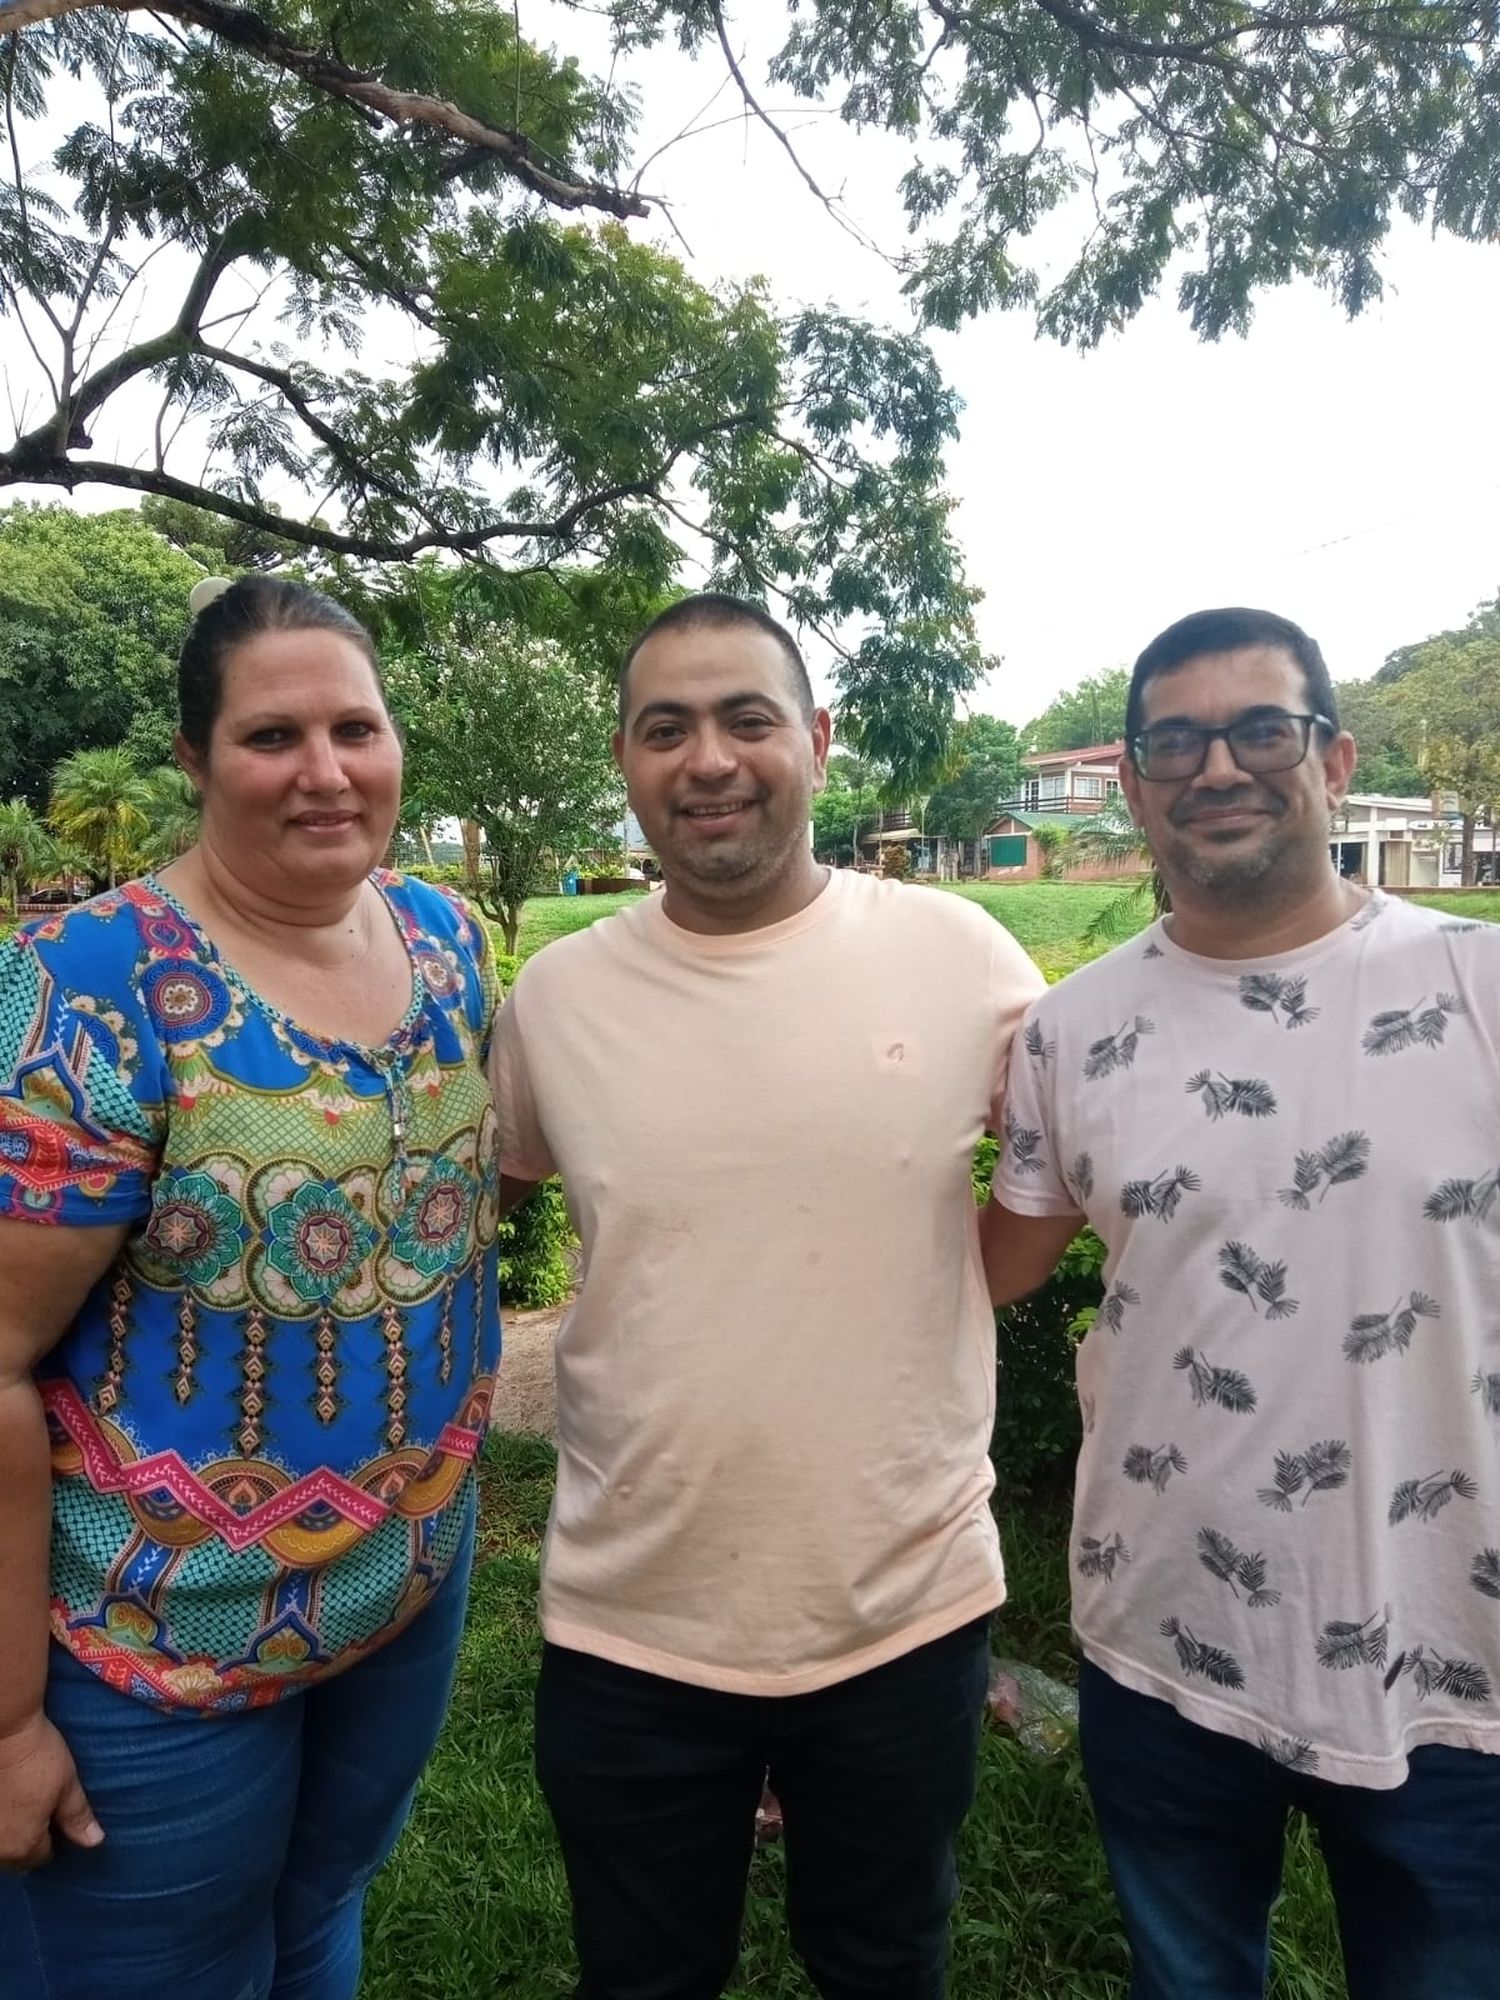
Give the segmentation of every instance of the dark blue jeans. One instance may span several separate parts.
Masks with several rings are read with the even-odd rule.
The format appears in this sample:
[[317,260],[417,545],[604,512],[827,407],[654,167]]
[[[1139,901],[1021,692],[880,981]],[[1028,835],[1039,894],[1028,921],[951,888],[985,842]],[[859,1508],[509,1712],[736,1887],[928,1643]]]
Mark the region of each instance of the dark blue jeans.
[[352,2000],[359,1981],[363,1894],[405,1823],[415,1785],[444,1719],[466,1604],[472,1525],[454,1568],[431,1603],[400,1635],[340,1676],[265,1708],[221,1717],[167,1712],[114,1691],[54,1647],[47,1709],[68,1743],[106,1839],[86,1852],[57,1839],[55,1860],[27,1877],[0,1877],[0,1996],[20,2000]]
[[783,1809],[790,1935],[825,2000],[937,2000],[945,1985],[949,1916],[956,1893],[955,1838],[973,1796],[988,1660],[988,1620],[984,1618],[881,1667],[811,1694],[761,1699],[694,1687],[548,1645],[537,1690],[537,1769],[567,1865],[580,1970],[579,2000],[714,2000],[735,1965],[757,1805],[767,1776]]
[[1280,1884],[1287,1813],[1299,1807],[1316,1829],[1335,1895],[1350,2000],[1494,2000],[1500,1993],[1500,1757],[1434,1745],[1413,1751],[1405,1784],[1383,1791],[1331,1783],[1286,1770],[1253,1746],[1189,1723],[1167,1703],[1129,1691],[1085,1661],[1079,1683],[1082,1758],[1133,1954],[1132,2000],[1261,2000],[1269,1972],[1268,1916]]

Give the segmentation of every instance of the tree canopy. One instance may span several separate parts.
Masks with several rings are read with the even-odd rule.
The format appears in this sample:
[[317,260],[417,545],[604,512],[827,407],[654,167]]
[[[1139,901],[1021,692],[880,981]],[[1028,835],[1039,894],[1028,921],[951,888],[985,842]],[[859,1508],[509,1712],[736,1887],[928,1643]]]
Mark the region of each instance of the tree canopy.
[[1475,880],[1474,827],[1484,817],[1493,825],[1500,821],[1500,630],[1490,615],[1495,607],[1483,607],[1465,632],[1441,635],[1409,650],[1405,671],[1389,687],[1390,706],[1400,738],[1422,772],[1425,790],[1453,795],[1461,818],[1461,879],[1466,887]]
[[927,799],[923,820],[924,831],[963,841],[978,839],[994,821],[1002,804],[1015,798],[1020,780],[1020,749],[1016,730],[1010,723],[988,715],[974,715],[956,725],[947,775]]
[[[321,0],[13,0],[0,13],[9,180],[0,180],[0,302],[33,360],[0,461],[0,485],[112,486],[215,512],[250,534],[332,556],[398,562],[435,550],[520,571],[599,567],[665,589],[689,546],[721,586],[773,597],[835,648],[843,735],[910,785],[941,758],[954,708],[983,670],[942,481],[957,412],[922,338],[837,312],[783,308],[756,282],[710,289],[646,238],[652,162],[634,160],[633,50],[671,36],[719,67],[752,116],[767,116],[719,0],[609,0],[621,62],[606,82],[520,36],[518,12],[481,0]],[[1379,292],[1378,249],[1398,211],[1471,237],[1494,234],[1500,210],[1491,7],[1321,0],[1290,10],[1188,0],[1096,12],[1067,0],[1005,0],[982,9],[921,0],[805,0],[754,14],[778,87],[909,139],[907,284],[920,319],[941,327],[993,306],[1028,305],[1051,335],[1087,343],[1125,322],[1178,269],[1178,301],[1204,335],[1244,326],[1260,289],[1310,274],[1355,312]],[[1084,240],[1049,279],[1030,249],[1039,226],[1077,196]]]
[[1120,666],[1084,678],[1075,687],[1062,691],[1042,714],[1021,731],[1021,743],[1026,751],[1062,751],[1112,743],[1123,736],[1131,670]]
[[470,887],[487,913],[501,924],[507,950],[514,953],[523,903],[570,855],[599,846],[621,819],[625,795],[610,754],[615,708],[598,677],[553,642],[523,633],[497,630],[469,644],[438,643],[387,662],[387,680],[394,704],[406,720],[409,793],[435,813],[474,821],[484,836],[480,873]]
[[175,657],[188,621],[188,592],[203,573],[201,566],[163,540],[132,510],[80,516],[65,508],[18,505],[0,510],[0,795],[17,793],[39,808],[46,803],[53,768],[71,752],[123,745],[142,769],[167,759],[175,723]]

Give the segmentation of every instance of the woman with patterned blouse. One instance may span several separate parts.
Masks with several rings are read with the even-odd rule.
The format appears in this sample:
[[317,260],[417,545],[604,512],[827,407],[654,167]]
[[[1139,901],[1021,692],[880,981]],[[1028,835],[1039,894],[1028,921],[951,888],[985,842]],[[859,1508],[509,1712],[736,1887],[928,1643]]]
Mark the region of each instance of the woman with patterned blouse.
[[203,797],[199,844],[160,872],[24,929],[0,949],[0,1860],[1,1986],[9,1999],[352,2000],[358,1980],[362,1891],[395,1840],[444,1713],[464,1609],[474,1516],[474,1470],[499,1355],[492,1113],[482,1070],[496,991],[485,934],[456,901],[378,866],[396,822],[402,761],[366,633],[341,607],[304,587],[251,577],[200,608],[181,658],[179,759]]

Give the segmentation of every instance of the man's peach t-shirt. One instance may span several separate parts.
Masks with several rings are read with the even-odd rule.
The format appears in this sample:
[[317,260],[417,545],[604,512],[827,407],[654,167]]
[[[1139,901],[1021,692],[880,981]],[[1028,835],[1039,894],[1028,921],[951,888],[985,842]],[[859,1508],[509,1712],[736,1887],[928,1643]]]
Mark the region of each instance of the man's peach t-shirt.
[[970,1154],[984,1128],[998,1129],[1009,1041],[1041,978],[1009,934],[977,908],[951,895],[836,872],[812,905],[783,923],[735,936],[704,936],[673,925],[657,896],[552,945],[528,965],[498,1019],[491,1062],[506,1174],[533,1180],[560,1171],[584,1252],[582,1289],[558,1336],[559,1475],[543,1566],[542,1621],[551,1642],[682,1681],[753,1695],[805,1693],[881,1664],[998,1606],[1005,1592],[989,1498],[996,1356],[970,1187]]

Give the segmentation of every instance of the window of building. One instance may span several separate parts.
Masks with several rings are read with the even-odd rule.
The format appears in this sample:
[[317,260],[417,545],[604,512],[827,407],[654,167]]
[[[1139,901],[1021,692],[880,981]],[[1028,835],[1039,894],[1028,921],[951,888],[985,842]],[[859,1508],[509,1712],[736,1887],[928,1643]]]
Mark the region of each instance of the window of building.
[[1025,834],[995,837],[990,840],[990,864],[992,868],[1025,867],[1027,860],[1028,839]]
[[1043,775],[1039,780],[1038,793],[1039,800],[1061,800],[1066,794],[1067,779],[1065,774]]
[[1023,802],[1026,810],[1035,810],[1039,803],[1039,781],[1035,778],[1030,778],[1024,781],[1023,790]]
[[1074,794],[1080,798],[1099,799],[1103,796],[1103,780],[1097,775],[1079,773],[1074,775]]

